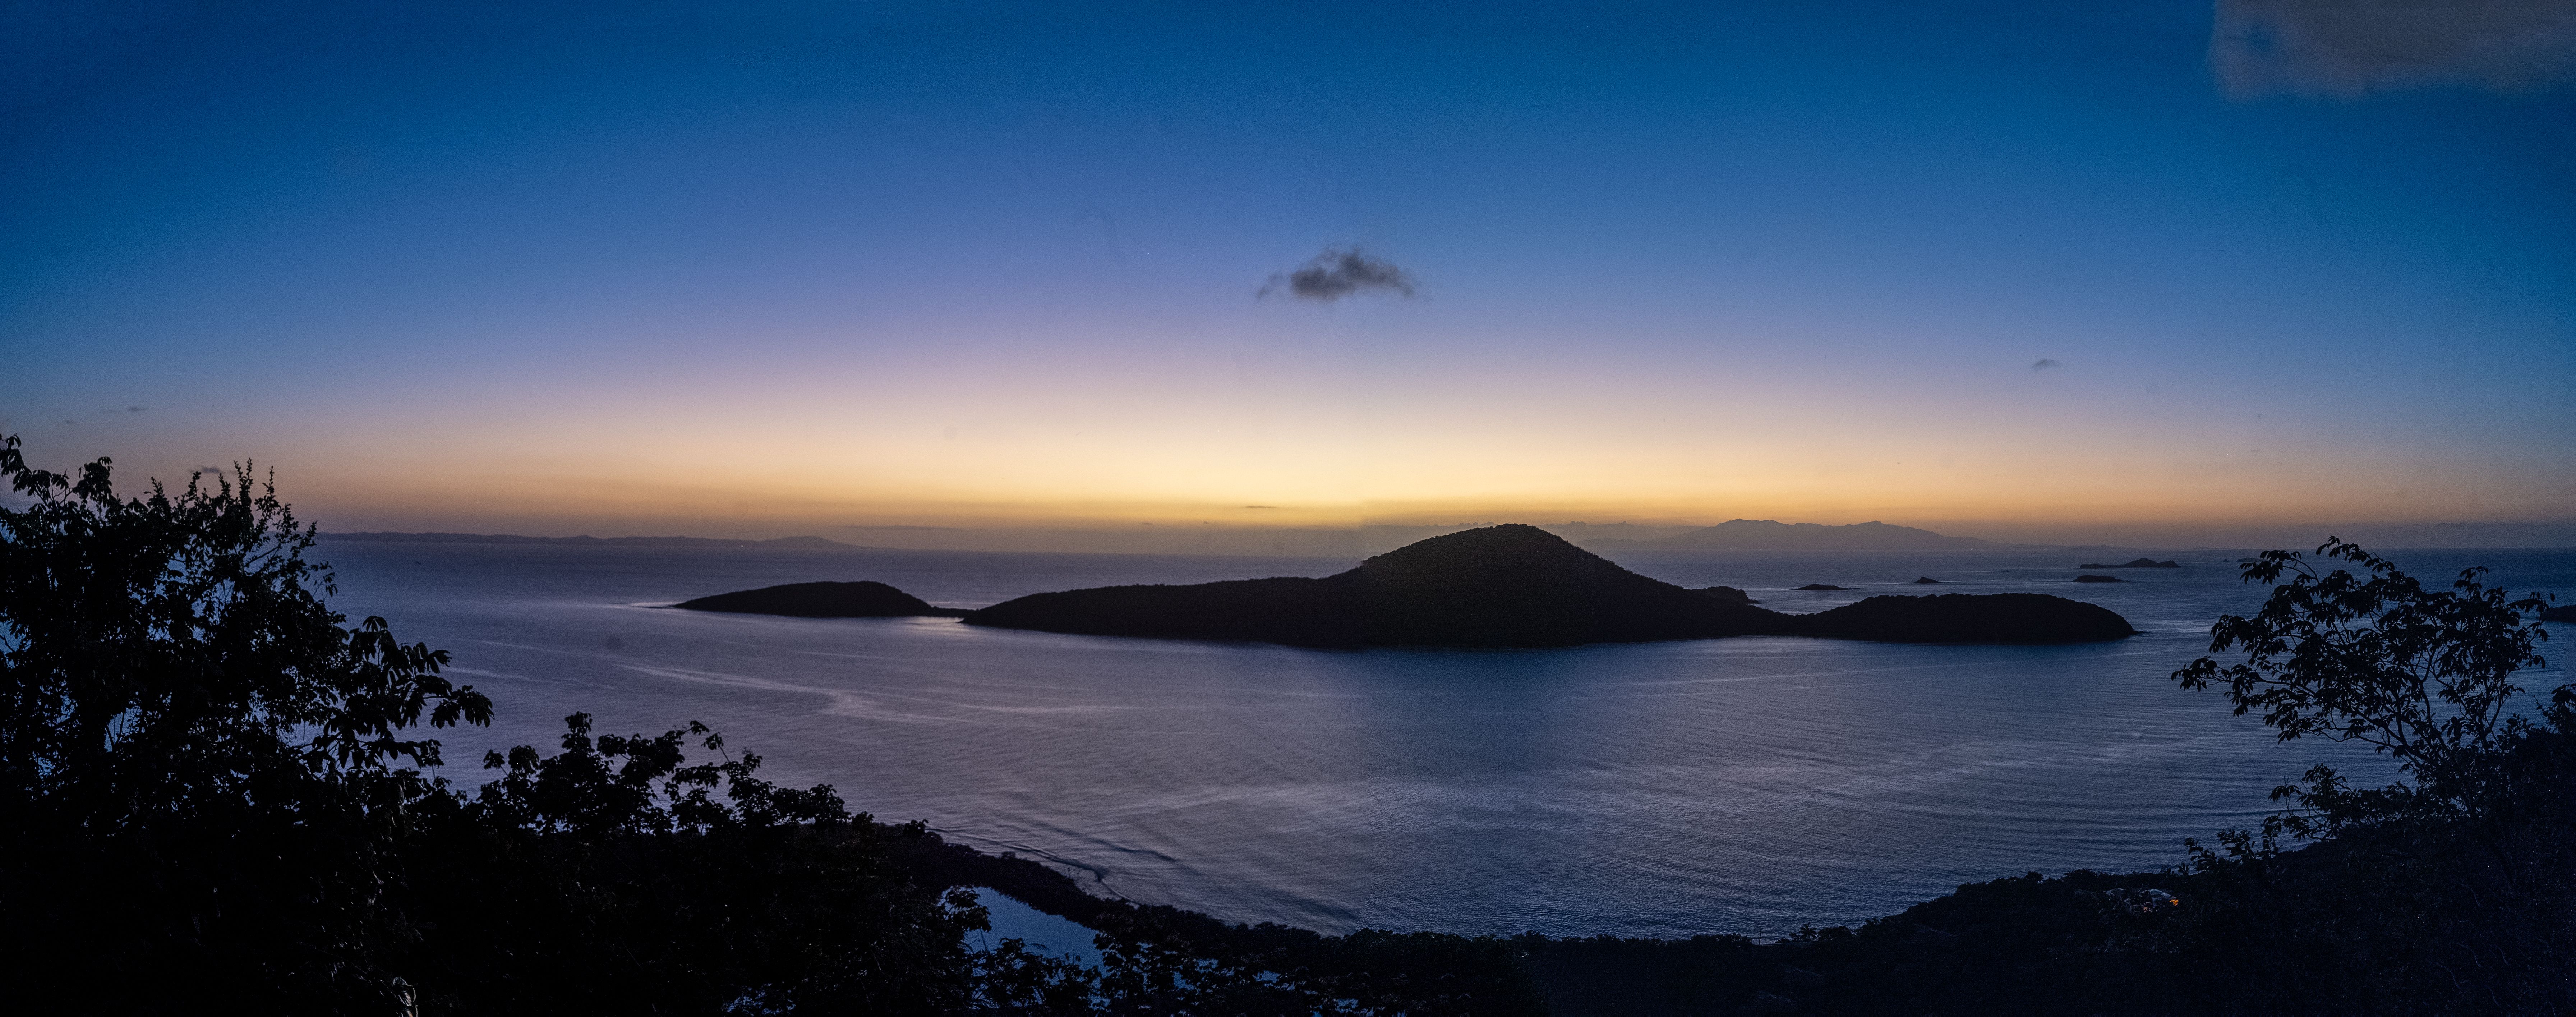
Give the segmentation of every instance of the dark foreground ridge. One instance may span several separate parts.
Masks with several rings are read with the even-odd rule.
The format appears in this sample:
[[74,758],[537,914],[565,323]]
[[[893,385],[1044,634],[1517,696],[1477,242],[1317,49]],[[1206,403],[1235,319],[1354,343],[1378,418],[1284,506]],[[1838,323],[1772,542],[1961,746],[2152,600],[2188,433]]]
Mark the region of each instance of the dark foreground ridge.
[[936,607],[888,584],[872,581],[795,583],[701,597],[673,605],[681,609],[734,613],[749,613],[818,618],[893,617],[920,616],[963,617],[968,611]]
[[2108,874],[2079,870],[2053,880],[2038,874],[1961,885],[1955,892],[1860,926],[1812,929],[1764,944],[1744,935],[1712,934],[1680,939],[1464,935],[1363,929],[1342,937],[1268,923],[1242,924],[1171,906],[1095,897],[1069,877],[1033,859],[983,853],[915,825],[878,827],[896,870],[927,888],[984,887],[1097,932],[1120,944],[1150,944],[1209,958],[1221,972],[1288,971],[1362,1003],[1363,1012],[1584,1017],[1649,1013],[1717,1017],[1779,1013],[1906,1015],[1924,1013],[2153,1015],[2231,1011],[2172,978],[2173,961],[2130,945],[2172,925],[2174,873]]
[[2120,616],[2094,605],[2034,594],[1879,597],[1815,615],[1789,615],[1638,575],[1535,527],[1513,523],[1422,540],[1331,577],[1254,579],[1190,585],[1121,586],[1035,594],[969,613],[966,624],[1075,634],[1262,642],[1325,648],[1391,647],[1526,648],[1756,635],[1803,635],[1909,642],[2065,643],[2123,638],[2135,632]]

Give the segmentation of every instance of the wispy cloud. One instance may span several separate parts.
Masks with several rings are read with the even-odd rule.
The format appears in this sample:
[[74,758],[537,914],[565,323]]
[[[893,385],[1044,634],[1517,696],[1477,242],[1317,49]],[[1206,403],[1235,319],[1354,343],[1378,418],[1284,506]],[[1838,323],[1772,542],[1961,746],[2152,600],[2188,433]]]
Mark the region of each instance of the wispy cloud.
[[2061,368],[2065,366],[2062,361],[2048,358],[2041,358],[2032,363],[2030,367],[2033,371]]
[[1329,248],[1299,268],[1272,276],[1256,295],[1257,300],[1283,290],[1296,298],[1329,303],[1364,292],[1375,291],[1394,292],[1410,299],[1416,292],[1416,280],[1393,263],[1366,255],[1359,247]]
[[2397,88],[2438,84],[2466,84],[2502,90],[2526,89],[2576,74],[2576,0],[2218,0],[2208,58],[2222,88],[2233,97],[2290,94],[2354,97]]

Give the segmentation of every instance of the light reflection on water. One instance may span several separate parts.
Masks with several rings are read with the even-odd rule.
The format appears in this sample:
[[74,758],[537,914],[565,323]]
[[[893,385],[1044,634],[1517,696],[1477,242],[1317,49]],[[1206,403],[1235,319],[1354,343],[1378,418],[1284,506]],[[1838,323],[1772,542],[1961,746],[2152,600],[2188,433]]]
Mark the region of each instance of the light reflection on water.
[[[2217,695],[2178,692],[2166,676],[2204,649],[2209,620],[2260,601],[2213,552],[2119,586],[2069,584],[2078,556],[2050,553],[1636,555],[1622,563],[1675,583],[1744,585],[1774,608],[1811,611],[1878,593],[2044,591],[2105,603],[2148,633],[2122,643],[2067,647],[1943,647],[1759,638],[1536,651],[1317,651],[980,630],[945,619],[813,620],[689,613],[638,606],[785,581],[877,578],[943,604],[974,606],[1027,592],[1124,582],[1332,573],[1350,563],[1327,560],[331,543],[346,612],[387,615],[399,636],[453,650],[460,673],[496,698],[496,727],[449,737],[450,778],[474,781],[483,748],[556,742],[563,714],[592,711],[602,731],[654,731],[700,718],[766,759],[768,775],[789,783],[831,782],[855,806],[892,820],[920,819],[966,842],[1058,861],[1107,894],[1313,928],[1652,935],[1765,934],[1886,914],[1968,880],[2083,867],[2136,870],[2174,863],[2182,839],[2260,816],[2266,791],[2319,759],[2356,760],[2319,742],[2280,746],[2251,718],[2233,718]],[[2576,552],[2479,554],[2521,588],[2576,593]],[[2429,578],[2469,562],[2466,551],[2402,557]],[[1844,594],[1788,591],[1809,581],[1863,587]],[[1922,574],[1949,586],[1902,585]]]

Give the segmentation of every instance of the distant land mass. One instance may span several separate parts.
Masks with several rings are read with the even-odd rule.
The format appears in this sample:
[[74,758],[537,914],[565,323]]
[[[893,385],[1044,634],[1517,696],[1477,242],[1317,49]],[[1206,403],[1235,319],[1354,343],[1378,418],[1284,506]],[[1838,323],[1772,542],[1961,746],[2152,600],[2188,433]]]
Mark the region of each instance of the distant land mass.
[[[1882,596],[1816,614],[1792,615],[1753,606],[1741,589],[1688,589],[1636,574],[1532,525],[1506,524],[1434,537],[1366,560],[1359,567],[1327,577],[1249,579],[1187,585],[1133,585],[1033,594],[964,614],[965,624],[1074,634],[1273,643],[1309,647],[1529,648],[1752,635],[1797,635],[1908,642],[2068,643],[2121,639],[2136,633],[2121,616],[2095,605],[2041,594]],[[832,617],[838,609],[820,601],[848,584],[800,584],[699,599],[679,606]],[[870,601],[921,614],[949,614],[909,598],[897,602],[872,591]]]
[[1334,648],[1386,646],[1481,648],[1545,647],[1753,635],[1800,635],[1907,642],[2061,643],[2119,639],[2135,633],[2122,617],[2096,605],[2040,594],[1884,596],[1810,615],[1792,615],[1753,606],[1732,589],[1691,590],[1639,575],[1534,526],[1507,524],[1434,537],[1367,560],[1358,567],[1326,578],[1275,578],[1201,584],[1110,587],[1030,595],[970,613],[966,624],[1084,634],[1251,641]]
[[1948,536],[1917,528],[1874,521],[1843,525],[1784,523],[1773,520],[1738,519],[1656,540],[1599,539],[1585,542],[1585,546],[1607,550],[1879,550],[1991,549],[2016,546],[1973,538]]
[[367,542],[466,543],[601,546],[704,547],[753,547],[814,550],[846,549],[851,550],[875,550],[867,546],[843,543],[816,536],[801,536],[756,540],[738,540],[677,536],[637,536],[602,538],[590,536],[555,537],[431,532],[350,532],[319,534],[325,540]]
[[2127,562],[2110,564],[2094,563],[2081,564],[2078,568],[2087,569],[2148,568],[2181,568],[2177,560],[2166,560],[2160,561],[2145,557],[2141,557]]
[[1366,560],[1358,567],[1329,577],[1256,579],[1191,585],[1126,586],[1034,594],[969,614],[967,624],[1084,634],[1269,642],[1313,647],[1414,646],[1437,647],[1537,647],[1778,633],[1786,630],[1785,615],[1638,575],[1533,526],[1510,524],[1433,537]]
[[962,617],[967,611],[936,607],[890,585],[876,581],[828,582],[794,583],[702,597],[676,604],[678,608],[702,611],[826,618],[923,616]]

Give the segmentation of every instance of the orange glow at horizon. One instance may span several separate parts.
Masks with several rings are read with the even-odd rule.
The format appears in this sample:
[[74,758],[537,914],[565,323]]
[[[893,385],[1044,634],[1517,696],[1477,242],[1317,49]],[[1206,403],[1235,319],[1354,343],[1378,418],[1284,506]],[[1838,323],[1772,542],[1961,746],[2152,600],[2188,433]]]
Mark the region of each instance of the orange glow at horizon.
[[1880,520],[1914,525],[2267,523],[2362,517],[2393,521],[2504,518],[2544,513],[2563,495],[2546,476],[2516,477],[2485,464],[2414,454],[2227,409],[2025,392],[2027,378],[1973,379],[2011,399],[1932,401],[1875,384],[1822,395],[1752,375],[1679,374],[1656,381],[1497,369],[1399,393],[1331,377],[1237,385],[1180,371],[1059,375],[1041,365],[967,385],[722,379],[538,410],[501,397],[459,409],[385,412],[365,425],[307,429],[263,455],[287,467],[291,494],[353,527],[462,529],[485,524],[600,531],[697,525],[779,531],[877,525],[1086,527],[1209,522],[1238,527],[1325,527],[1513,518],[1707,524],[1742,517],[1835,523]]

